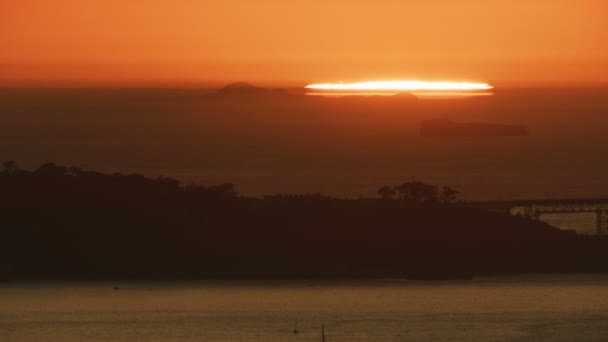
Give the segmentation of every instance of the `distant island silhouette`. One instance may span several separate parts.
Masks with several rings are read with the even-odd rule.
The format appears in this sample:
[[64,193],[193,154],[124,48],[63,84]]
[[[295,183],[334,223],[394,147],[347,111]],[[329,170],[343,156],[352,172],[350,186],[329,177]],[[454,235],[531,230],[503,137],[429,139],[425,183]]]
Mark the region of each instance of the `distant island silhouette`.
[[216,94],[222,96],[244,96],[242,95],[253,96],[267,95],[271,92],[266,89],[258,87],[246,82],[234,82],[226,85],[217,91]]
[[47,163],[32,171],[22,170],[14,161],[4,162],[0,175],[2,227],[2,247],[0,251],[0,279],[162,279],[338,277],[399,277],[428,280],[449,279],[468,279],[475,275],[539,272],[607,272],[608,240],[600,236],[580,236],[571,231],[562,231],[541,222],[466,207],[459,202],[457,190],[415,182],[378,188],[378,198],[358,199],[341,199],[318,195],[281,195],[253,198],[239,196],[232,184],[205,186],[194,184],[185,185],[175,179],[162,177],[153,179],[137,174],[107,174]]
[[418,99],[418,97],[411,93],[407,92],[400,92],[392,96],[394,98],[402,100],[417,101]]

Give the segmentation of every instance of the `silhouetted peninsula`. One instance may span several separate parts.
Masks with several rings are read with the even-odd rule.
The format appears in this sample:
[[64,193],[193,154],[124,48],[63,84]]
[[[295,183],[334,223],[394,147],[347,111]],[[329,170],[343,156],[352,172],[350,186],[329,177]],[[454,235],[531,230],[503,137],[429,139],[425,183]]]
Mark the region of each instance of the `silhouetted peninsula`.
[[173,178],[149,178],[136,174],[107,174],[47,163],[32,171],[23,170],[14,162],[5,162],[0,175],[0,212],[1,218],[0,279],[163,279],[337,277],[406,277],[412,279],[461,279],[476,275],[540,272],[608,272],[608,239],[600,236],[580,236],[571,231],[558,230],[544,223],[468,207],[458,201],[458,191],[414,181],[378,189],[379,198],[349,200],[317,195],[282,195],[254,198],[238,196],[232,184],[205,186],[193,184],[186,185]]

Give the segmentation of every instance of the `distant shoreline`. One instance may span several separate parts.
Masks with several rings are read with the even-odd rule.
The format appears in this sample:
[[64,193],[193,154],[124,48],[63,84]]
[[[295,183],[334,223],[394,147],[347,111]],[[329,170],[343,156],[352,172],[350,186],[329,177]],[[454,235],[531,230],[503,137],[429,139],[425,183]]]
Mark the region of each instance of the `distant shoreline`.
[[107,279],[12,279],[8,281],[0,282],[0,289],[4,287],[21,286],[56,285],[68,284],[75,285],[90,285],[97,286],[106,285],[110,287],[118,286],[122,290],[134,285],[145,284],[164,286],[215,285],[232,287],[250,286],[255,287],[260,286],[315,287],[348,285],[371,286],[415,285],[470,284],[499,283],[537,283],[566,281],[571,282],[591,282],[608,280],[608,272],[588,273],[570,272],[572,273],[522,273],[476,276],[471,280],[440,280],[430,281],[401,278],[371,277],[344,277],[334,278],[330,277],[318,278],[302,277],[296,278],[223,278],[187,279],[131,279],[127,278]]

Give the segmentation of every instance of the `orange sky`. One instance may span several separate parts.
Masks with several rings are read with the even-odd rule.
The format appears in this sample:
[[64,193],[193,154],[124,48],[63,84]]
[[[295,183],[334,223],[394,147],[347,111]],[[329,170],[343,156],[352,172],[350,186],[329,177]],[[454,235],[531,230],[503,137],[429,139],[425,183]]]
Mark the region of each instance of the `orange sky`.
[[171,84],[242,80],[261,83],[282,82],[312,82],[364,80],[382,78],[450,79],[505,83],[579,83],[608,82],[608,0],[382,0],[197,0],[14,0],[0,0],[0,80],[13,83],[38,83],[135,84],[140,83]]

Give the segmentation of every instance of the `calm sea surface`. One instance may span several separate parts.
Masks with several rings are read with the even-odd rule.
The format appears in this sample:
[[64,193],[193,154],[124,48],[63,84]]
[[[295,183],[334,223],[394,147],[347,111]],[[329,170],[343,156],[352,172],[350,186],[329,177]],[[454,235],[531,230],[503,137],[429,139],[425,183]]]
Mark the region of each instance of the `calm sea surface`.
[[[569,276],[556,275],[507,278],[489,278],[466,282],[425,283],[396,280],[339,282],[276,282],[224,283],[216,282],[172,283],[18,284],[10,283],[0,285],[0,341],[162,341],[185,340],[208,341],[321,341],[321,325],[325,325],[326,341],[608,341],[608,277],[587,275]],[[299,334],[292,334],[296,321]]]
[[[608,197],[608,160],[606,156],[608,117],[608,88],[555,89],[495,89],[495,96],[470,100],[444,101],[423,101],[415,106],[388,106],[377,99],[354,103],[337,100],[311,99],[259,104],[235,100],[233,105],[219,105],[206,96],[215,91],[210,89],[124,89],[120,90],[82,89],[0,89],[0,161],[14,159],[24,168],[33,169],[48,161],[104,172],[140,173],[150,177],[169,176],[188,182],[207,184],[234,183],[239,194],[250,196],[298,193],[316,193],[351,198],[376,196],[376,190],[382,185],[396,185],[415,180],[438,185],[445,184],[460,191],[464,200],[494,200]],[[439,118],[457,121],[524,125],[531,134],[526,137],[451,138],[435,139],[420,136],[420,125],[423,120]],[[596,233],[596,213],[542,215],[541,219],[555,226],[588,234]]]

